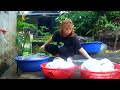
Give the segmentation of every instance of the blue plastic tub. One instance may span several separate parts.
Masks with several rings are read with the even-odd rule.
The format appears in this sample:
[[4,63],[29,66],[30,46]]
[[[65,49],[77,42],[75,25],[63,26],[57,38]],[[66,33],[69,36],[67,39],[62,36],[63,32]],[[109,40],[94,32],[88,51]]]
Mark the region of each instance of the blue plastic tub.
[[[43,58],[43,54],[42,56],[36,55],[32,55],[34,56],[31,56],[22,60],[23,57],[24,59],[24,56],[18,56],[13,59],[16,61],[19,68],[21,70],[24,72],[29,72],[40,71],[41,69],[40,65],[44,63],[48,62],[48,61],[50,57],[46,55],[45,54]],[[38,57],[39,57],[39,58],[38,59]]]
[[87,53],[91,54],[98,53],[100,51],[102,42],[96,41],[92,41],[94,42],[85,42],[81,43],[81,46],[85,49]]

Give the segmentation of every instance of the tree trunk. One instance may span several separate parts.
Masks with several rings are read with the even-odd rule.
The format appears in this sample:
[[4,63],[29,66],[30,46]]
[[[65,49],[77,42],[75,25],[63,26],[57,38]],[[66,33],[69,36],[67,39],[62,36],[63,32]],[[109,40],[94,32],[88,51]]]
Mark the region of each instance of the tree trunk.
[[119,34],[119,31],[117,29],[116,34],[114,47],[114,51],[116,51],[116,47]]

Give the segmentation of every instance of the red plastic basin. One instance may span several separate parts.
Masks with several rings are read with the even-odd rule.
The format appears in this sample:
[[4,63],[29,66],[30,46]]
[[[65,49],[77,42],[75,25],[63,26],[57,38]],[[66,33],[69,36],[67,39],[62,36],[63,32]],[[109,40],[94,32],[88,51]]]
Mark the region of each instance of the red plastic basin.
[[74,73],[74,71],[77,65],[75,63],[75,66],[73,67],[61,69],[55,69],[47,68],[45,67],[47,63],[44,63],[39,66],[42,68],[43,73],[46,78],[53,79],[67,79],[71,78]]
[[117,70],[106,72],[92,72],[88,70],[84,69],[81,69],[81,65],[78,66],[78,68],[81,74],[81,78],[84,79],[120,79],[120,65],[118,64],[114,64],[114,68]]

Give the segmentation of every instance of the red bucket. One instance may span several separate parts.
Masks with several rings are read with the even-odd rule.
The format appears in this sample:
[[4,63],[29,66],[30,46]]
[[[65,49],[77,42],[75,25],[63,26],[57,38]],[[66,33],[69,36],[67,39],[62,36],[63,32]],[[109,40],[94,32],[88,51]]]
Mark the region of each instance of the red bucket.
[[84,69],[81,69],[81,65],[78,66],[79,72],[80,70],[81,78],[84,79],[120,79],[120,65],[115,63],[114,66],[114,68],[117,70],[106,72],[92,72],[88,70]]
[[55,69],[47,68],[45,67],[47,63],[43,63],[45,64],[41,64],[40,66],[42,69],[42,71],[45,77],[51,79],[70,79],[74,73],[74,71],[77,65],[75,63],[75,66],[73,67],[61,69]]

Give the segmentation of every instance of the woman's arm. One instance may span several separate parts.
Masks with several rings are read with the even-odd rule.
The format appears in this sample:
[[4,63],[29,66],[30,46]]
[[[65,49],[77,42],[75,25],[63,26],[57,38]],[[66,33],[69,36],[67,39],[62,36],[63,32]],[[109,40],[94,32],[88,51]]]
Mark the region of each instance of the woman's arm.
[[81,47],[79,50],[79,52],[87,58],[90,59],[92,59],[91,55],[90,57],[89,54]]
[[52,43],[52,37],[48,39],[40,48],[40,50],[42,50],[46,47],[44,46],[50,43],[51,41]]
[[51,41],[52,43],[52,37],[50,38],[45,42],[44,46],[50,43]]

